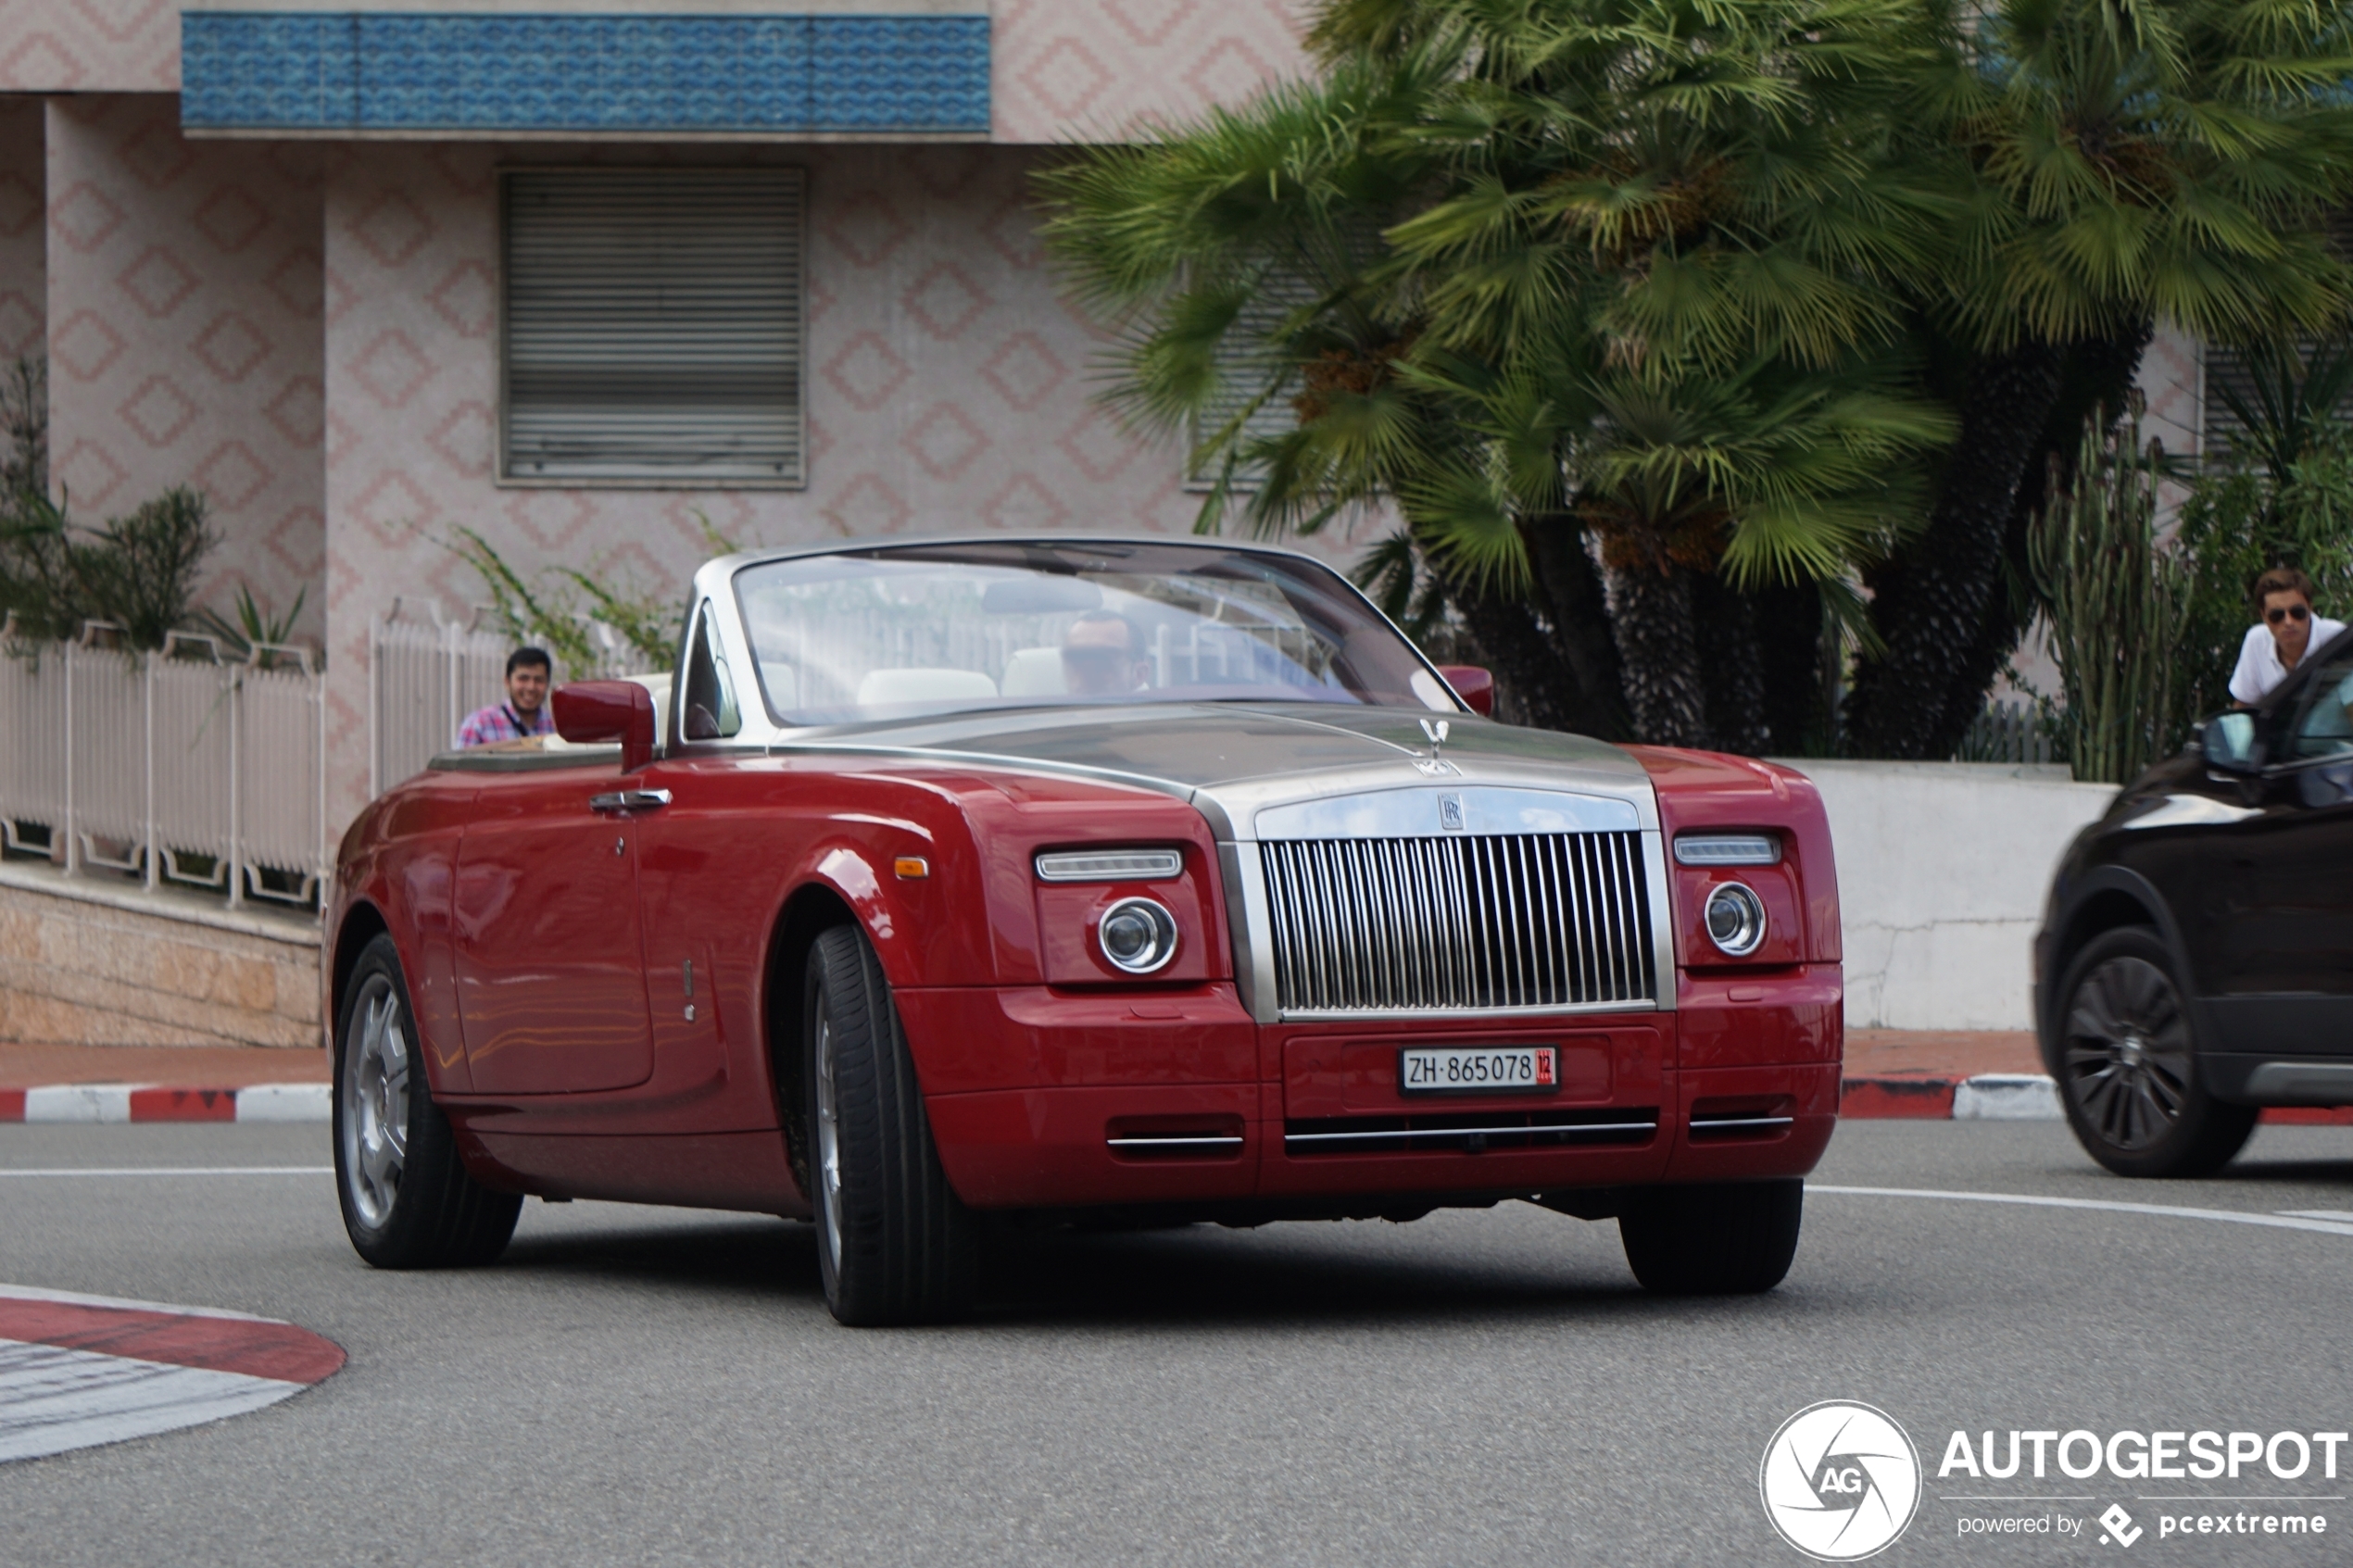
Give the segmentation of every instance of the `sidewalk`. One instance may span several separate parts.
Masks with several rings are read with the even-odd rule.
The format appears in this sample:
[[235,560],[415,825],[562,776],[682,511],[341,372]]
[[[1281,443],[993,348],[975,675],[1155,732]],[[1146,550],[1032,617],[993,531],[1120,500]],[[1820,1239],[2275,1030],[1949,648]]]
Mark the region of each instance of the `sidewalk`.
[[[0,1043],[0,1121],[327,1121],[330,1064],[323,1048],[97,1047]],[[1841,1114],[1850,1119],[2057,1120],[2061,1113],[2032,1035],[2023,1032],[1951,1032],[1856,1030],[1847,1034]],[[2266,1110],[2265,1123],[2353,1125],[2353,1108]]]

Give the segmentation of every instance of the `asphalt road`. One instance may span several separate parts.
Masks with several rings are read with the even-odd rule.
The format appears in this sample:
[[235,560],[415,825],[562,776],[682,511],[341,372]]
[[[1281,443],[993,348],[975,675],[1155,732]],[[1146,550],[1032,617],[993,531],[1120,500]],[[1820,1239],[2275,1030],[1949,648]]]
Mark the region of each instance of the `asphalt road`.
[[[948,1330],[849,1332],[824,1311],[809,1226],[682,1210],[531,1204],[506,1261],[483,1272],[373,1273],[348,1250],[325,1175],[0,1175],[0,1282],[283,1316],[345,1345],[348,1367],[296,1399],[209,1427],[0,1467],[0,1562],[31,1564],[659,1563],[1802,1563],[1769,1530],[1756,1489],[1760,1455],[1785,1417],[1825,1398],[1868,1400],[1903,1423],[1929,1469],[1918,1518],[1878,1562],[2055,1561],[2118,1550],[2082,1535],[1961,1538],[1963,1516],[2093,1514],[2118,1499],[2151,1527],[2149,1495],[2345,1497],[2353,1483],[2299,1482],[1971,1484],[1934,1474],[1953,1429],[2346,1429],[2353,1418],[2353,1236],[2181,1215],[1813,1192],[1793,1276],[1768,1298],[1693,1303],[1646,1298],[1626,1270],[1615,1230],[1519,1205],[1421,1220],[1054,1238],[1001,1262],[982,1321]],[[2052,1124],[1856,1123],[1841,1129],[1818,1185],[2004,1193],[2233,1211],[2353,1210],[2353,1129],[2269,1129],[2220,1180],[2157,1185],[2106,1177]],[[0,1170],[324,1164],[323,1129],[246,1126],[69,1128],[0,1126]],[[2325,1500],[2326,1538],[2135,1539],[2133,1561],[2343,1562],[2353,1553],[2353,1504]],[[2050,1506],[1945,1502],[1947,1495],[2012,1491],[2095,1497]]]

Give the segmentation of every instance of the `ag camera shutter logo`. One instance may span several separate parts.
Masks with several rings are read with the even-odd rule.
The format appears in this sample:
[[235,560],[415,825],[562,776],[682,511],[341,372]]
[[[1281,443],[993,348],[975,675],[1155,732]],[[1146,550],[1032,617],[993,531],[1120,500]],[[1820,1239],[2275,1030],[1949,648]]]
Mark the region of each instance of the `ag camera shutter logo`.
[[1900,1537],[1916,1514],[1921,1493],[1921,1465],[1916,1449],[1899,1424],[1877,1408],[1851,1401],[1829,1400],[1807,1407],[1784,1422],[1768,1445],[1760,1469],[1760,1493],[1768,1518],[1783,1539],[1805,1555],[1824,1562],[1852,1562],[1872,1556]]

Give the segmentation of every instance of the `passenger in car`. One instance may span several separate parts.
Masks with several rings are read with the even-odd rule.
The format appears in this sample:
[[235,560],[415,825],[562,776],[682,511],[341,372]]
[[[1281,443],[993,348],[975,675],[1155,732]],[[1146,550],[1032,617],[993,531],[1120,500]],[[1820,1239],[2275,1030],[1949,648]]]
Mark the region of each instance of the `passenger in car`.
[[1119,696],[1149,687],[1150,668],[1137,627],[1126,617],[1113,610],[1099,609],[1081,614],[1064,635],[1062,651],[1065,685],[1070,694],[1093,696]]
[[506,668],[507,701],[483,708],[468,717],[457,734],[455,745],[459,749],[554,734],[554,723],[547,702],[551,676],[551,659],[545,650],[529,646],[516,649],[509,658]]
[[2253,706],[2286,679],[2310,648],[2324,646],[2347,629],[2344,622],[2314,615],[2311,607],[2312,585],[2308,576],[2297,569],[2283,567],[2269,570],[2259,578],[2253,590],[2263,619],[2246,632],[2228,690],[2240,706]]

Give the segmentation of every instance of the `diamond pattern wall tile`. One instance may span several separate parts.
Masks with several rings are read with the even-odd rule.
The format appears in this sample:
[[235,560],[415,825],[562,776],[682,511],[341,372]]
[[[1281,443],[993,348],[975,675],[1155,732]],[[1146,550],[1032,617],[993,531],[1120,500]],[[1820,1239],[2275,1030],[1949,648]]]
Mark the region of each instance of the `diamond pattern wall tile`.
[[832,502],[822,508],[822,515],[840,537],[854,538],[895,534],[905,529],[914,515],[912,508],[891,484],[871,470],[855,475]]
[[120,419],[150,446],[162,447],[170,445],[199,416],[199,406],[164,374],[150,375],[118,410]]
[[71,250],[86,255],[97,251],[127,220],[121,206],[92,182],[83,180],[65,188],[57,198],[51,215],[51,232]]
[[873,190],[855,193],[819,219],[819,231],[853,267],[872,270],[883,266],[914,231],[889,198]]
[[988,527],[1000,530],[1060,529],[1071,517],[1070,508],[1033,475],[1026,471],[1014,474],[982,504],[977,514]]
[[266,419],[289,445],[298,448],[317,447],[324,436],[324,383],[318,376],[301,375],[291,378],[263,409]]
[[1025,412],[1037,408],[1068,380],[1069,369],[1037,332],[1025,329],[1008,337],[980,367],[981,378],[999,392],[1014,409]]
[[271,470],[242,440],[230,440],[216,448],[194,470],[193,483],[218,505],[233,509],[243,508],[254,500],[273,477]]
[[200,279],[175,254],[161,245],[151,245],[116,277],[117,285],[150,317],[159,319],[170,316],[198,287]]
[[[290,161],[254,143],[192,143],[181,135],[176,101],[166,92],[56,96],[35,109],[38,136],[27,164],[57,198],[47,205],[46,239],[60,263],[44,277],[53,447],[72,513],[94,526],[177,484],[204,491],[222,543],[208,560],[200,594],[247,585],[262,603],[280,612],[306,595],[299,633],[316,637],[325,631],[325,595],[316,580],[325,547],[320,401],[321,332],[314,304],[306,315],[301,292],[316,299],[321,198],[315,183],[289,179]],[[133,45],[158,16],[176,60],[177,8],[166,0],[46,0],[37,8],[54,19],[86,10],[118,31],[108,48]],[[312,278],[304,286],[288,270],[288,257],[308,255]]]
[[989,445],[988,439],[970,417],[955,405],[943,403],[935,406],[906,433],[900,445],[932,478],[945,482],[960,478]]
[[261,285],[290,317],[303,319],[320,316],[324,303],[324,278],[321,253],[316,245],[306,244],[290,248],[261,279]]
[[824,365],[823,380],[859,410],[871,413],[880,409],[913,373],[906,361],[879,332],[866,331],[859,332]]
[[97,381],[120,359],[128,345],[123,335],[94,311],[82,307],[65,316],[51,338],[50,352],[53,368],[63,370],[67,378],[85,383]]
[[380,333],[351,363],[352,373],[359,384],[384,408],[397,408],[409,403],[432,375],[434,367],[405,332],[396,329]]
[[118,500],[131,473],[110,452],[87,437],[74,437],[66,444],[62,457],[54,460],[54,474],[70,505],[80,508],[103,508]]
[[451,269],[427,295],[436,313],[459,337],[483,338],[489,335],[496,319],[495,283],[491,269],[482,262],[470,260]]
[[932,335],[943,341],[954,341],[994,303],[954,259],[941,259],[928,267],[901,295],[901,302],[912,317]]
[[196,208],[193,217],[194,227],[223,253],[233,255],[247,248],[271,225],[271,213],[257,195],[241,184],[223,184],[215,188]]
[[243,382],[271,354],[271,345],[254,322],[240,312],[227,311],[214,317],[190,345],[196,358],[224,383]]
[[1232,103],[1270,80],[1302,74],[1309,65],[1300,42],[1306,7],[1290,0],[997,0],[992,134],[999,143],[1050,143],[1114,139],[1151,121],[1193,117],[1214,103]]

